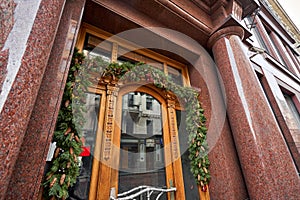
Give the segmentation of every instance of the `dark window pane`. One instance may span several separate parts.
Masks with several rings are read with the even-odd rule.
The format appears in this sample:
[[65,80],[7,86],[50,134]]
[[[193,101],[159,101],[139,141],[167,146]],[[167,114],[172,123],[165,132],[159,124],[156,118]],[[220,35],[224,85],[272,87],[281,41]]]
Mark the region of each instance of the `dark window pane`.
[[152,110],[152,103],[153,99],[151,97],[147,97],[146,100],[146,109],[148,110]]
[[70,190],[69,196],[70,195],[69,199],[75,200],[83,200],[88,199],[89,190],[91,174],[92,169],[93,155],[95,142],[95,138],[97,130],[98,118],[100,102],[101,95],[88,93],[86,98],[86,102],[85,107],[87,111],[84,115],[86,122],[83,128],[83,147],[84,151],[80,155],[79,159],[81,160],[80,173],[76,183]]
[[193,175],[190,170],[190,161],[188,157],[189,156],[188,147],[188,135],[186,132],[186,125],[185,121],[186,117],[186,113],[184,111],[176,110],[176,115],[178,131],[180,147],[181,155],[182,168],[183,172],[183,176],[185,188],[185,195],[186,199],[200,199],[198,190],[197,185],[194,179]]
[[112,44],[112,43],[97,37],[89,34],[86,34],[86,36],[83,51],[86,56],[95,57],[99,56],[104,60],[108,62],[112,61],[111,60]]
[[141,62],[147,64],[156,68],[162,71],[163,71],[163,63],[162,63],[158,61],[153,59],[130,50],[123,47],[119,46],[118,51],[118,61],[121,62],[129,62],[134,63]]
[[183,85],[182,72],[181,70],[170,66],[168,66],[168,75],[174,83],[175,83],[182,86]]
[[151,120],[146,120],[147,131],[147,135],[153,135],[153,121]]
[[284,94],[285,99],[290,111],[290,113],[289,113],[294,120],[296,124],[296,125],[300,130],[300,117],[299,112],[296,107],[293,101],[292,97],[286,94]]

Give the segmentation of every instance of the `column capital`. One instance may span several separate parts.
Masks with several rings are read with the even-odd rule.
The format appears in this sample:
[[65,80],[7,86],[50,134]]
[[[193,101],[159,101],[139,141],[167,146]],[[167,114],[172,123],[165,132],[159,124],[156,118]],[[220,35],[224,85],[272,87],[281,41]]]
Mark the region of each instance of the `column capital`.
[[232,35],[236,35],[240,37],[242,40],[244,37],[244,29],[240,26],[229,26],[220,29],[214,32],[210,37],[207,43],[208,48],[210,48],[211,49],[216,42],[220,39],[224,37],[227,37]]

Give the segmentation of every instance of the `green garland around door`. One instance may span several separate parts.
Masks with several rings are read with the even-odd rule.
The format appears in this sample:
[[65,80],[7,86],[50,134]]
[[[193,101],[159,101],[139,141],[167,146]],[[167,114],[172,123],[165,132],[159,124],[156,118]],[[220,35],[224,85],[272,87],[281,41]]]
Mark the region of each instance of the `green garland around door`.
[[44,198],[49,199],[66,199],[68,196],[69,187],[74,185],[79,174],[79,166],[78,155],[82,152],[81,131],[85,121],[83,114],[85,111],[84,105],[86,88],[91,84],[87,79],[77,75],[80,73],[85,74],[90,74],[86,73],[89,69],[82,68],[82,63],[84,58],[83,54],[79,53],[77,49],[75,49],[71,63],[62,100],[62,101],[57,120],[56,127],[53,138],[53,142],[56,142],[56,146],[49,171],[46,175],[43,183],[44,189]]
[[107,63],[98,57],[85,60],[84,56],[75,49],[66,84],[54,134],[53,142],[56,142],[56,147],[50,168],[46,175],[43,183],[44,187],[44,196],[48,199],[66,199],[69,195],[68,193],[69,187],[74,185],[79,174],[79,164],[78,157],[82,150],[81,133],[82,128],[85,122],[83,115],[85,111],[84,105],[86,89],[91,85],[90,78],[91,72],[101,74],[101,78],[112,78],[120,82],[136,82],[143,80],[150,82],[160,89],[174,93],[185,105],[186,114],[186,132],[189,136],[189,156],[192,173],[196,181],[205,192],[210,179],[210,173],[208,169],[210,164],[207,154],[208,150],[208,146],[206,140],[207,129],[205,125],[206,119],[198,99],[198,91],[190,87],[184,87],[176,84],[167,76],[159,70],[147,65],[141,63],[137,64],[125,63]]
[[[189,136],[189,149],[188,147],[191,170],[197,184],[201,186],[201,190],[205,192],[207,191],[207,186],[211,178],[210,173],[208,168],[210,164],[207,153],[208,151],[208,146],[206,138],[207,129],[205,125],[206,119],[204,115],[204,111],[201,106],[198,99],[199,93],[196,89],[190,87],[186,87],[176,84],[166,75],[161,71],[153,67],[141,63],[136,65],[125,63],[122,64],[112,64],[107,67],[105,71],[104,76],[109,76],[113,75],[121,81],[126,82],[130,81],[132,82],[145,81],[153,83],[157,87],[163,90],[171,92],[175,94],[177,98],[184,102],[184,106],[186,111],[186,132]],[[116,68],[117,70],[120,73],[116,73]]]

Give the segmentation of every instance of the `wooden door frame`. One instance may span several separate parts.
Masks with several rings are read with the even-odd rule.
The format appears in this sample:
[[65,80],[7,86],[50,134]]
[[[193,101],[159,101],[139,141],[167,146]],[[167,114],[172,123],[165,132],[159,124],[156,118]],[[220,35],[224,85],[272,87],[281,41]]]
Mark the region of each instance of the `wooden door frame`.
[[[98,199],[102,199],[106,200],[109,199],[110,189],[115,188],[118,192],[118,175],[121,132],[120,127],[122,115],[122,96],[133,91],[146,93],[157,99],[161,104],[164,147],[165,148],[164,152],[166,176],[166,184],[168,188],[172,186],[177,188],[175,195],[175,199],[181,200],[185,199],[184,185],[181,162],[176,117],[175,102],[174,98],[170,98],[170,94],[163,91],[151,84],[146,85],[140,84],[127,84],[124,86],[120,86],[116,99],[116,103],[114,109],[114,126],[112,142],[112,149],[111,156],[115,162],[113,167],[107,165],[103,158],[103,153],[105,137],[105,116],[107,116],[108,109],[102,108],[102,112],[99,119],[99,130],[97,136],[95,147],[98,157],[94,158],[89,195],[89,199],[93,200]],[[104,86],[103,89],[103,98],[100,105],[108,105],[107,102],[109,98],[106,97],[107,93]]]

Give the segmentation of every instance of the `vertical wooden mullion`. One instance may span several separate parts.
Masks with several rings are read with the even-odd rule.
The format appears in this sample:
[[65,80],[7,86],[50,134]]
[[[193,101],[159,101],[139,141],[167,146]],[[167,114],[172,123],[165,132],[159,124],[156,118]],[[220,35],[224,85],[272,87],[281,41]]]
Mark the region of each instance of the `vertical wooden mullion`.
[[[171,144],[172,161],[174,176],[174,181],[173,185],[176,187],[175,198],[175,199],[180,200],[185,200],[185,194],[183,177],[182,168],[181,162],[180,151],[177,126],[176,114],[175,105],[175,98],[168,98],[167,101],[167,105],[168,115],[170,140]],[[170,94],[168,97],[172,97]]]
[[190,86],[190,81],[188,73],[188,66],[186,66],[181,69],[182,71],[182,75],[184,86]]
[[93,161],[92,168],[91,178],[89,194],[89,200],[96,200],[97,190],[98,176],[101,171],[101,166],[100,157],[102,146],[103,131],[104,127],[103,128],[104,122],[104,118],[106,99],[106,91],[103,90],[101,93],[100,109],[99,110],[98,116],[99,116],[96,136],[95,139],[95,144]]
[[78,39],[76,43],[76,47],[78,48],[79,52],[82,52],[83,51],[84,43],[86,35],[86,29],[82,27],[81,28],[79,31],[78,35]]
[[168,66],[166,62],[164,62],[163,65],[163,70],[165,75],[168,75]]
[[118,193],[118,179],[119,171],[120,153],[120,148],[121,136],[122,110],[122,96],[120,93],[119,96],[117,100],[116,110],[115,119],[115,125],[113,141],[113,157],[115,161],[113,167],[111,175],[111,182],[109,183],[112,185],[110,186],[115,188],[116,194]]
[[103,147],[101,151],[101,155],[100,159],[102,164],[101,165],[101,170],[99,174],[99,180],[97,190],[98,191],[97,195],[97,199],[101,200],[105,200],[109,199],[110,192],[111,188],[110,182],[111,178],[111,167],[115,161],[112,155],[113,149],[114,122],[116,102],[118,89],[117,87],[111,85],[107,85],[106,106],[104,121],[103,143]]
[[112,63],[117,62],[118,54],[118,45],[115,41],[112,46],[112,48],[111,61],[114,62]]
[[[174,186],[174,176],[173,169],[172,161],[171,146],[171,142],[169,133],[168,116],[168,112],[166,106],[166,104],[162,104],[162,120],[163,126],[162,124],[163,129],[163,133],[164,151],[165,166],[166,176],[166,184],[167,188],[170,188],[170,182],[172,182],[173,184],[172,186]],[[168,193],[168,199],[172,199],[170,197],[170,193]]]

